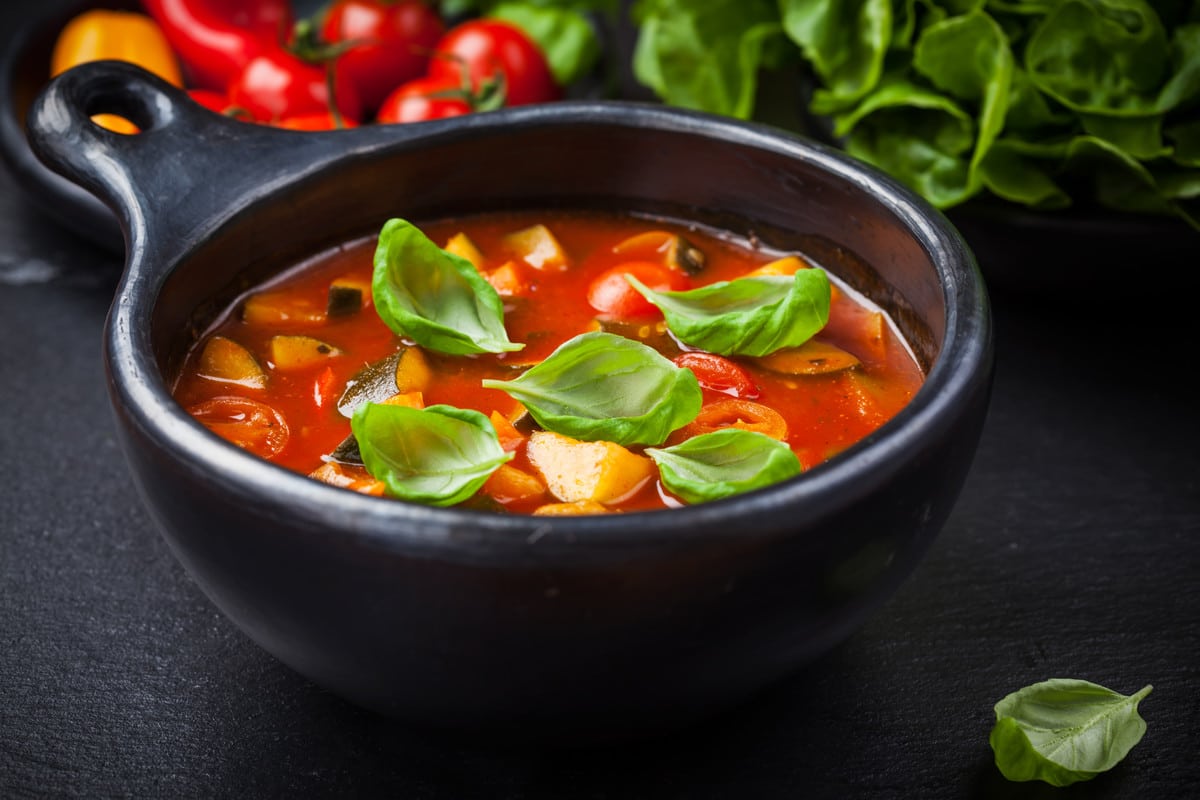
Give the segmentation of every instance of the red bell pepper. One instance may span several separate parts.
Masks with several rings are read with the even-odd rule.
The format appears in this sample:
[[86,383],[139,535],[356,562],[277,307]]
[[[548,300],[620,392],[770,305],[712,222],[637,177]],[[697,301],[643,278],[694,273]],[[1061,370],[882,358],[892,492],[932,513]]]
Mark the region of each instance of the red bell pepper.
[[191,86],[225,92],[232,80],[248,62],[265,51],[278,49],[287,38],[293,24],[292,10],[288,0],[142,0],[143,8],[157,23],[183,65]]

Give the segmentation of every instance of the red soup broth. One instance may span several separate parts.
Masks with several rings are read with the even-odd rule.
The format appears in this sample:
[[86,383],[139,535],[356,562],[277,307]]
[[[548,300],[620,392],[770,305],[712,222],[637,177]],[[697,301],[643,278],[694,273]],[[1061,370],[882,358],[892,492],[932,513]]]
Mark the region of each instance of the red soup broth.
[[[476,265],[503,298],[509,339],[527,346],[514,353],[456,356],[421,350],[431,376],[421,392],[400,402],[424,406],[443,404],[480,411],[502,425],[501,440],[516,455],[509,465],[534,478],[532,491],[514,491],[488,484],[464,505],[520,513],[572,513],[544,487],[523,451],[521,437],[531,423],[519,403],[502,391],[481,387],[483,378],[511,379],[575,335],[601,328],[645,342],[672,359],[689,350],[670,335],[657,309],[622,308],[603,314],[589,302],[589,293],[605,271],[630,268],[630,262],[657,262],[683,277],[680,283],[660,288],[697,288],[762,269],[787,271],[821,266],[802,254],[772,251],[758,242],[700,226],[667,220],[580,212],[515,212],[424,223],[419,227],[432,241],[464,256],[450,241],[462,233],[474,244]],[[351,435],[350,420],[338,410],[339,397],[363,368],[413,344],[392,333],[375,312],[369,296],[376,239],[370,236],[321,254],[240,296],[215,322],[188,353],[173,390],[178,402],[215,433],[277,464],[351,490],[383,496],[385,487],[361,467],[331,461],[330,454]],[[693,434],[726,425],[759,429],[787,442],[805,470],[833,456],[878,429],[910,400],[925,378],[908,347],[885,314],[830,273],[832,296],[829,323],[801,349],[803,370],[749,357],[729,356],[750,380],[750,387],[707,385],[700,374],[704,403],[699,420],[675,432],[666,444],[675,444]],[[615,512],[673,507],[681,504],[654,475],[626,496],[602,505],[582,504],[580,513]],[[214,338],[235,343],[253,358],[254,379],[240,381],[213,375],[212,359],[226,355]],[[560,246],[564,264],[514,244],[514,233],[545,225]],[[328,347],[285,365],[271,342],[275,336],[309,337]],[[689,274],[668,258],[672,235],[682,237],[689,253],[701,253],[703,265]],[[329,314],[333,284],[359,291],[362,300]]]

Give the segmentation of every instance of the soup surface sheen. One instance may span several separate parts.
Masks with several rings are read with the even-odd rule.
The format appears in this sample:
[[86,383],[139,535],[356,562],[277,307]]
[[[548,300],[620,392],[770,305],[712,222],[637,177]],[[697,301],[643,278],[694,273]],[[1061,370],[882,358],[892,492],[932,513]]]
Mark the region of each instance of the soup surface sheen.
[[[214,433],[277,464],[351,490],[380,495],[392,493],[362,465],[350,431],[354,393],[382,373],[398,383],[372,401],[421,408],[441,404],[488,415],[510,459],[464,502],[464,506],[519,513],[572,514],[657,509],[682,505],[640,443],[596,449],[586,458],[547,456],[579,441],[544,432],[510,393],[480,385],[484,379],[510,381],[575,336],[600,329],[642,342],[697,375],[702,399],[701,413],[656,446],[666,448],[701,433],[729,427],[758,431],[787,444],[804,470],[828,459],[879,428],[909,401],[924,379],[921,370],[886,315],[832,276],[828,322],[805,344],[760,357],[698,354],[669,331],[660,311],[631,289],[623,275],[632,273],[653,289],[679,291],[735,280],[756,270],[781,276],[818,266],[801,253],[774,252],[754,240],[668,220],[576,212],[522,212],[443,220],[419,225],[432,242],[471,261],[503,299],[503,324],[511,341],[525,346],[512,352],[452,356],[417,346],[388,327],[373,306],[371,289],[376,238],[361,239],[320,255],[240,297],[190,350],[173,391],[178,402]],[[565,462],[590,475],[559,475]]]

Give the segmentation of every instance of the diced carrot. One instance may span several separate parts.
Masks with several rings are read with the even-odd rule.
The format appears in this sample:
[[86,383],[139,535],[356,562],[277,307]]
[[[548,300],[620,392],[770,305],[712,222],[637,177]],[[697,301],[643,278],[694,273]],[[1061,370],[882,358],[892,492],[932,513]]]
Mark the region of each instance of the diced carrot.
[[322,408],[336,399],[338,387],[336,383],[336,377],[332,368],[328,366],[318,374],[313,387],[313,399],[317,408]]
[[425,408],[422,391],[413,391],[411,392],[401,392],[384,399],[381,404],[421,409]]
[[530,291],[530,285],[515,261],[506,261],[503,265],[489,272],[484,276],[498,294],[504,297],[520,297],[527,296]]
[[509,464],[503,464],[488,478],[481,490],[501,503],[534,499],[546,493],[546,488],[538,478],[520,469]]
[[497,410],[493,410],[489,418],[496,430],[502,449],[506,452],[516,452],[525,441],[527,437],[519,431],[507,417]]

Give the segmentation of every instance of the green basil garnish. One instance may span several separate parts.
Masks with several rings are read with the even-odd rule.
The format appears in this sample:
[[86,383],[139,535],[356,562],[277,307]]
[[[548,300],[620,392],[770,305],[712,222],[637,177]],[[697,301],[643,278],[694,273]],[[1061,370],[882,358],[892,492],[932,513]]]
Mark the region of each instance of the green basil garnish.
[[467,260],[442,250],[411,223],[401,219],[391,219],[382,228],[375,253],[372,289],[377,313],[390,329],[432,350],[455,355],[508,352],[522,349],[524,345],[511,342],[504,327],[502,300],[494,289]]
[[577,336],[559,346],[550,356],[512,381],[484,380],[482,386],[502,390],[523,403],[535,420],[547,430],[584,440],[601,440],[624,444],[661,444],[671,432],[693,420],[702,406],[702,394],[694,373],[678,367],[651,348],[639,342],[609,333],[593,332]]
[[727,428],[689,438],[678,445],[662,449],[648,448],[644,452],[658,464],[663,485],[690,504],[710,501],[768,486],[798,475],[802,469],[798,458],[788,445],[761,433],[732,428]]
[[1148,685],[1132,696],[1125,696],[1088,681],[1073,679],[1052,679],[1017,690],[995,705],[996,723],[989,738],[997,766],[1005,777],[1014,781],[1042,780],[1055,786],[1063,786],[1092,778],[1118,764],[1142,738],[1147,726],[1137,712],[1137,705],[1153,688]]
[[449,506],[470,498],[498,467],[514,457],[501,448],[495,429],[487,417],[477,411],[444,405],[436,405],[421,409],[367,402],[354,412],[351,424],[364,464],[373,477],[384,482],[389,493],[399,498],[439,506]]
[[800,269],[792,276],[770,276],[741,278],[686,291],[653,291],[629,274],[625,278],[648,300],[662,311],[671,332],[681,340],[692,347],[723,355],[763,356],[785,347],[798,347],[824,327],[829,318],[830,286],[826,273],[820,269]]

